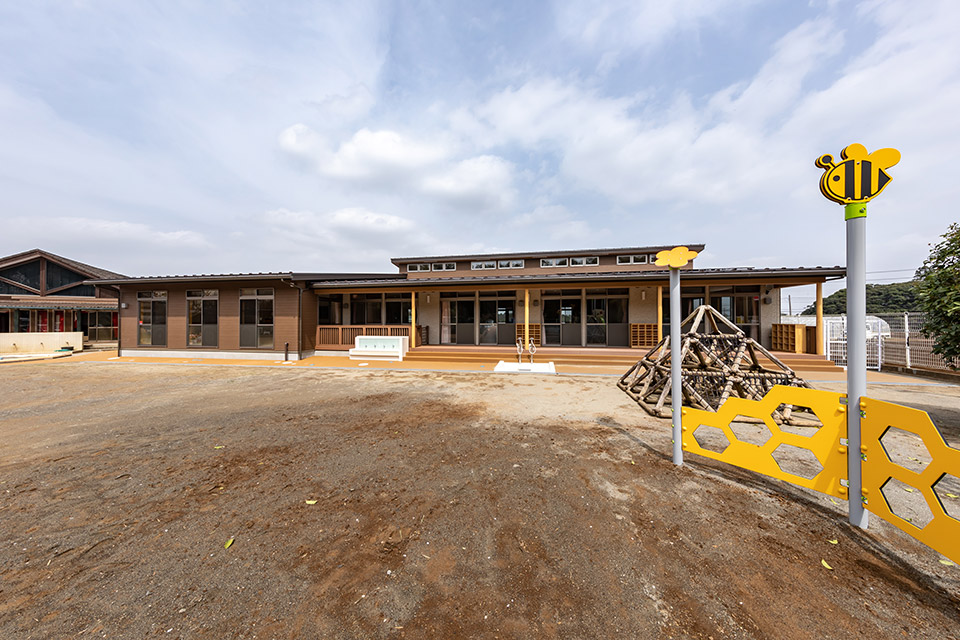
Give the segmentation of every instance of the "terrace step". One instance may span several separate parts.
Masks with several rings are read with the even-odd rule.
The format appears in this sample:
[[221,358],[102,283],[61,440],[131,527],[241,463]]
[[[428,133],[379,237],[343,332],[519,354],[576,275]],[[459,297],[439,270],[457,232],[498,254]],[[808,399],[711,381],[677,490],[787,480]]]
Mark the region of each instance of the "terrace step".
[[[537,362],[551,361],[557,364],[588,366],[601,366],[611,368],[621,368],[625,371],[639,360],[647,350],[643,348],[632,349],[580,348],[541,347],[533,358]],[[501,360],[509,362],[517,360],[516,349],[505,347],[486,347],[474,346],[452,347],[425,346],[409,351],[404,360],[423,363],[434,362],[440,363],[489,364],[494,365]],[[805,372],[838,372],[843,370],[824,358],[825,357],[809,354],[775,353],[775,357],[793,370]],[[775,364],[761,356],[761,364],[774,368]],[[524,352],[524,361],[528,360],[529,354]]]

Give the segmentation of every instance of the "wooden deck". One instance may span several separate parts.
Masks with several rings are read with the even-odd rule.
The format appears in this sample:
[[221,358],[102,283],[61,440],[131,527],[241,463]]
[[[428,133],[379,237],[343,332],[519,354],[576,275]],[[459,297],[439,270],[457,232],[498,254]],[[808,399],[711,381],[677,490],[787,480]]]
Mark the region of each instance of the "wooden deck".
[[[534,357],[537,362],[553,362],[557,364],[606,367],[622,367],[624,371],[637,362],[648,349],[596,347],[539,347]],[[494,365],[500,360],[515,361],[517,357],[516,348],[499,345],[482,346],[466,345],[429,345],[410,350],[405,357],[405,361],[419,362],[454,363]],[[821,356],[780,352],[773,352],[774,356],[793,370],[807,372],[837,372],[843,370]],[[529,354],[524,352],[524,360],[529,359]]]

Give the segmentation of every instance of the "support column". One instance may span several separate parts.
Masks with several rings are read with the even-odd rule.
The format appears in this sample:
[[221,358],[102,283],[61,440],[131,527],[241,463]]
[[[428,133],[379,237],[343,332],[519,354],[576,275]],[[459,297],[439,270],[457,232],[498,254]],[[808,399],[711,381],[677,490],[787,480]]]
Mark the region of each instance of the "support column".
[[416,292],[411,292],[411,331],[409,348],[412,349],[416,347],[417,334],[416,321]]
[[682,407],[683,401],[681,368],[682,364],[681,352],[680,326],[682,321],[680,317],[681,309],[680,275],[678,268],[670,268],[670,306],[671,312],[670,335],[671,385],[673,452],[673,463],[681,466],[683,462],[682,441]]
[[663,322],[662,299],[662,286],[657,286],[657,342],[659,343],[663,338],[662,326]]
[[524,318],[523,347],[525,350],[528,346],[530,341],[529,330],[529,320],[530,314],[529,305],[530,307],[529,289],[524,289]]
[[[866,205],[862,203],[853,203],[845,206],[847,271],[847,388],[848,472],[849,487],[848,491],[849,523],[864,529],[868,528],[869,516],[862,502],[861,443],[861,397],[866,393],[866,326],[865,293],[866,273],[865,269]],[[877,496],[873,499],[883,499]]]
[[822,282],[816,282],[816,300],[815,304],[816,312],[816,355],[824,355],[824,331]]
[[586,348],[587,342],[587,329],[586,322],[587,324],[586,311],[586,289],[581,287],[581,346]]

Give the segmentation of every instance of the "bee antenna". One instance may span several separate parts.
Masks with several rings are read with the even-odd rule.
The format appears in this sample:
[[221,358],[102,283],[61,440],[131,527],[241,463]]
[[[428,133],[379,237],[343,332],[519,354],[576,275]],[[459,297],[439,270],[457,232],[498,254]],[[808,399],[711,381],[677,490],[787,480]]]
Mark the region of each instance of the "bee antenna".
[[825,169],[835,167],[832,155],[826,154],[817,159],[815,163],[818,168]]

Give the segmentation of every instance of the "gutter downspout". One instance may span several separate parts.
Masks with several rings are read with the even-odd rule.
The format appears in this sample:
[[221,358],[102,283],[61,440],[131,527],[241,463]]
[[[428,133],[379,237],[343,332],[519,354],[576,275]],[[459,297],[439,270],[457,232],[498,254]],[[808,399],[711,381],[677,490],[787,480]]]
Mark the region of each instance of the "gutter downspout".
[[[302,295],[304,290],[305,289],[291,279],[288,283],[291,288],[296,288],[298,291],[298,309],[296,326],[297,328],[297,340],[296,344],[297,348],[298,361],[302,360],[302,334],[303,330],[302,321]],[[283,277],[279,281],[284,282]]]
[[117,292],[117,308],[118,324],[117,328],[118,342],[118,357],[121,357],[122,333],[122,324],[121,307],[122,293],[119,286],[111,286],[110,288]]

